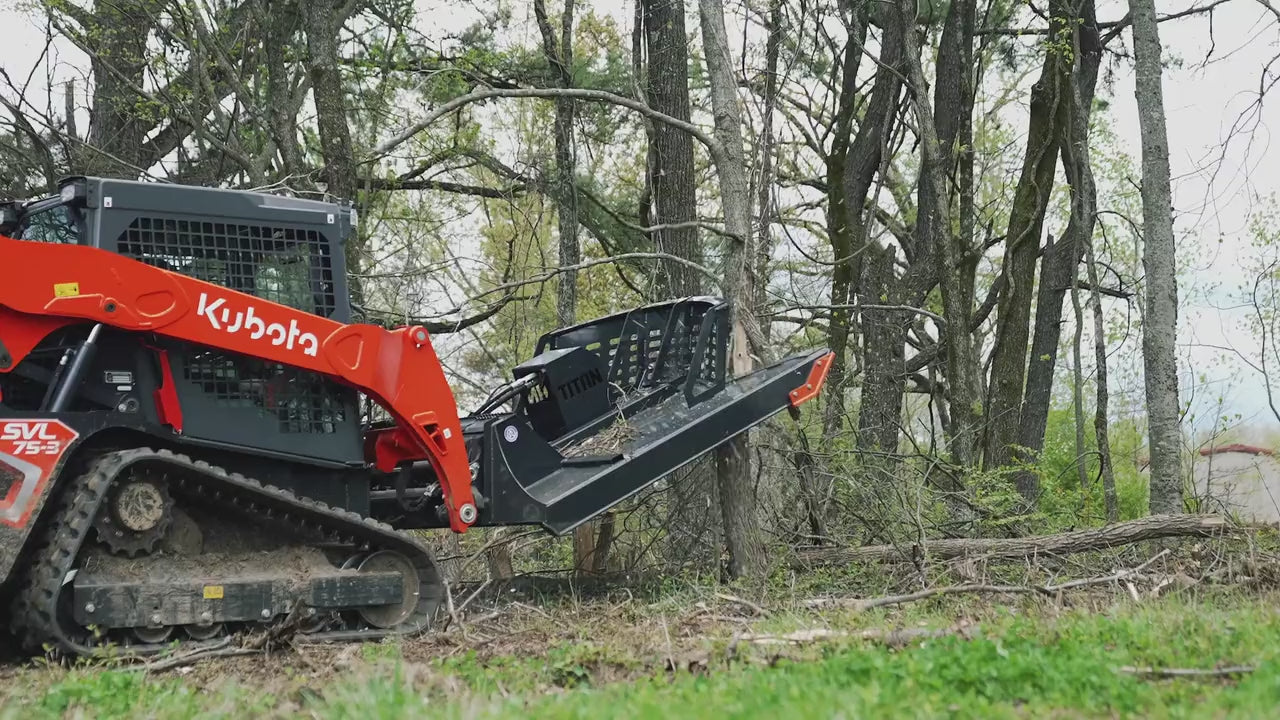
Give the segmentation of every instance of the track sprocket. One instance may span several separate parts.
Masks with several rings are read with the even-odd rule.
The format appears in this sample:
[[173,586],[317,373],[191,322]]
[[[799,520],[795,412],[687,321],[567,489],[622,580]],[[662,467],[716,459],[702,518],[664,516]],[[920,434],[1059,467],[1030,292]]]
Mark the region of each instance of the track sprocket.
[[112,554],[133,558],[152,553],[168,531],[174,520],[174,501],[169,492],[167,481],[161,473],[146,469],[134,469],[126,477],[118,479],[111,486],[94,522],[98,538]]

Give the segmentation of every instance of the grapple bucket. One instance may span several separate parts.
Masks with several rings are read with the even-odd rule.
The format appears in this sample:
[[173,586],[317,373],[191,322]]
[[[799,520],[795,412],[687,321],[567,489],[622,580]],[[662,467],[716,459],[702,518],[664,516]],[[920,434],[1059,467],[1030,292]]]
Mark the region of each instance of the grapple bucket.
[[539,340],[537,356],[514,370],[514,412],[500,415],[480,414],[464,420],[482,502],[481,524],[539,524],[555,534],[564,534],[782,410],[793,408],[816,394],[830,365],[830,352],[824,349],[797,355],[739,378],[728,378],[726,368],[730,322],[729,304],[716,298],[693,298],[649,306],[550,333]]

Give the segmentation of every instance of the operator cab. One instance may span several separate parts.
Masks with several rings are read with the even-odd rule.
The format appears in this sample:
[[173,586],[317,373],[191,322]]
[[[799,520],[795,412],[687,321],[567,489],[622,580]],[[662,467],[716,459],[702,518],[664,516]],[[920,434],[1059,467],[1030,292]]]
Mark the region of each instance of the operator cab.
[[[256,192],[79,176],[63,179],[56,195],[25,202],[0,203],[0,233],[19,240],[90,246],[346,324],[352,321],[344,250],[357,218],[351,205]],[[352,389],[299,369],[214,349],[156,338],[147,342],[168,352],[186,422],[183,433],[187,440],[340,466],[364,464],[359,398]]]

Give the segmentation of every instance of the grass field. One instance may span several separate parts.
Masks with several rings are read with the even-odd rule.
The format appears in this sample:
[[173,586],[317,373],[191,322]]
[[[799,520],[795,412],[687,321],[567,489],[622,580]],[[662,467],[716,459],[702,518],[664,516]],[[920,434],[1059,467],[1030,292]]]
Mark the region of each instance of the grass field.
[[[1280,594],[1191,591],[1155,599],[1119,590],[1058,600],[992,597],[939,600],[865,613],[753,608],[710,593],[698,598],[684,594],[654,601],[568,602],[542,609],[516,603],[493,619],[429,641],[342,647],[307,647],[266,657],[215,660],[163,674],[132,669],[11,667],[0,669],[0,719],[258,717],[387,718],[426,717],[664,718],[1103,717],[1198,718],[1280,716]],[[1238,674],[1166,678],[1135,672],[1146,668],[1213,670],[1230,666],[1248,666]],[[818,641],[782,642],[800,629],[812,636],[817,628],[828,636]]]

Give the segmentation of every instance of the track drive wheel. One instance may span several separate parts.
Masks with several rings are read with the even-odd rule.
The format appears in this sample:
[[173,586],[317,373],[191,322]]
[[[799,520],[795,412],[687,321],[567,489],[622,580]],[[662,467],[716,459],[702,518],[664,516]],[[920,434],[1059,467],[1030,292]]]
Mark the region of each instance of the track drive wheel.
[[111,553],[132,558],[153,552],[172,524],[174,502],[169,492],[165,478],[156,472],[139,469],[113,483],[109,489],[94,524],[98,537]]
[[359,616],[370,625],[382,629],[394,628],[407,620],[417,611],[421,597],[420,578],[417,568],[404,556],[397,552],[386,550],[380,550],[369,555],[360,562],[358,567],[361,572],[400,572],[403,579],[401,602],[385,605],[358,609]]

